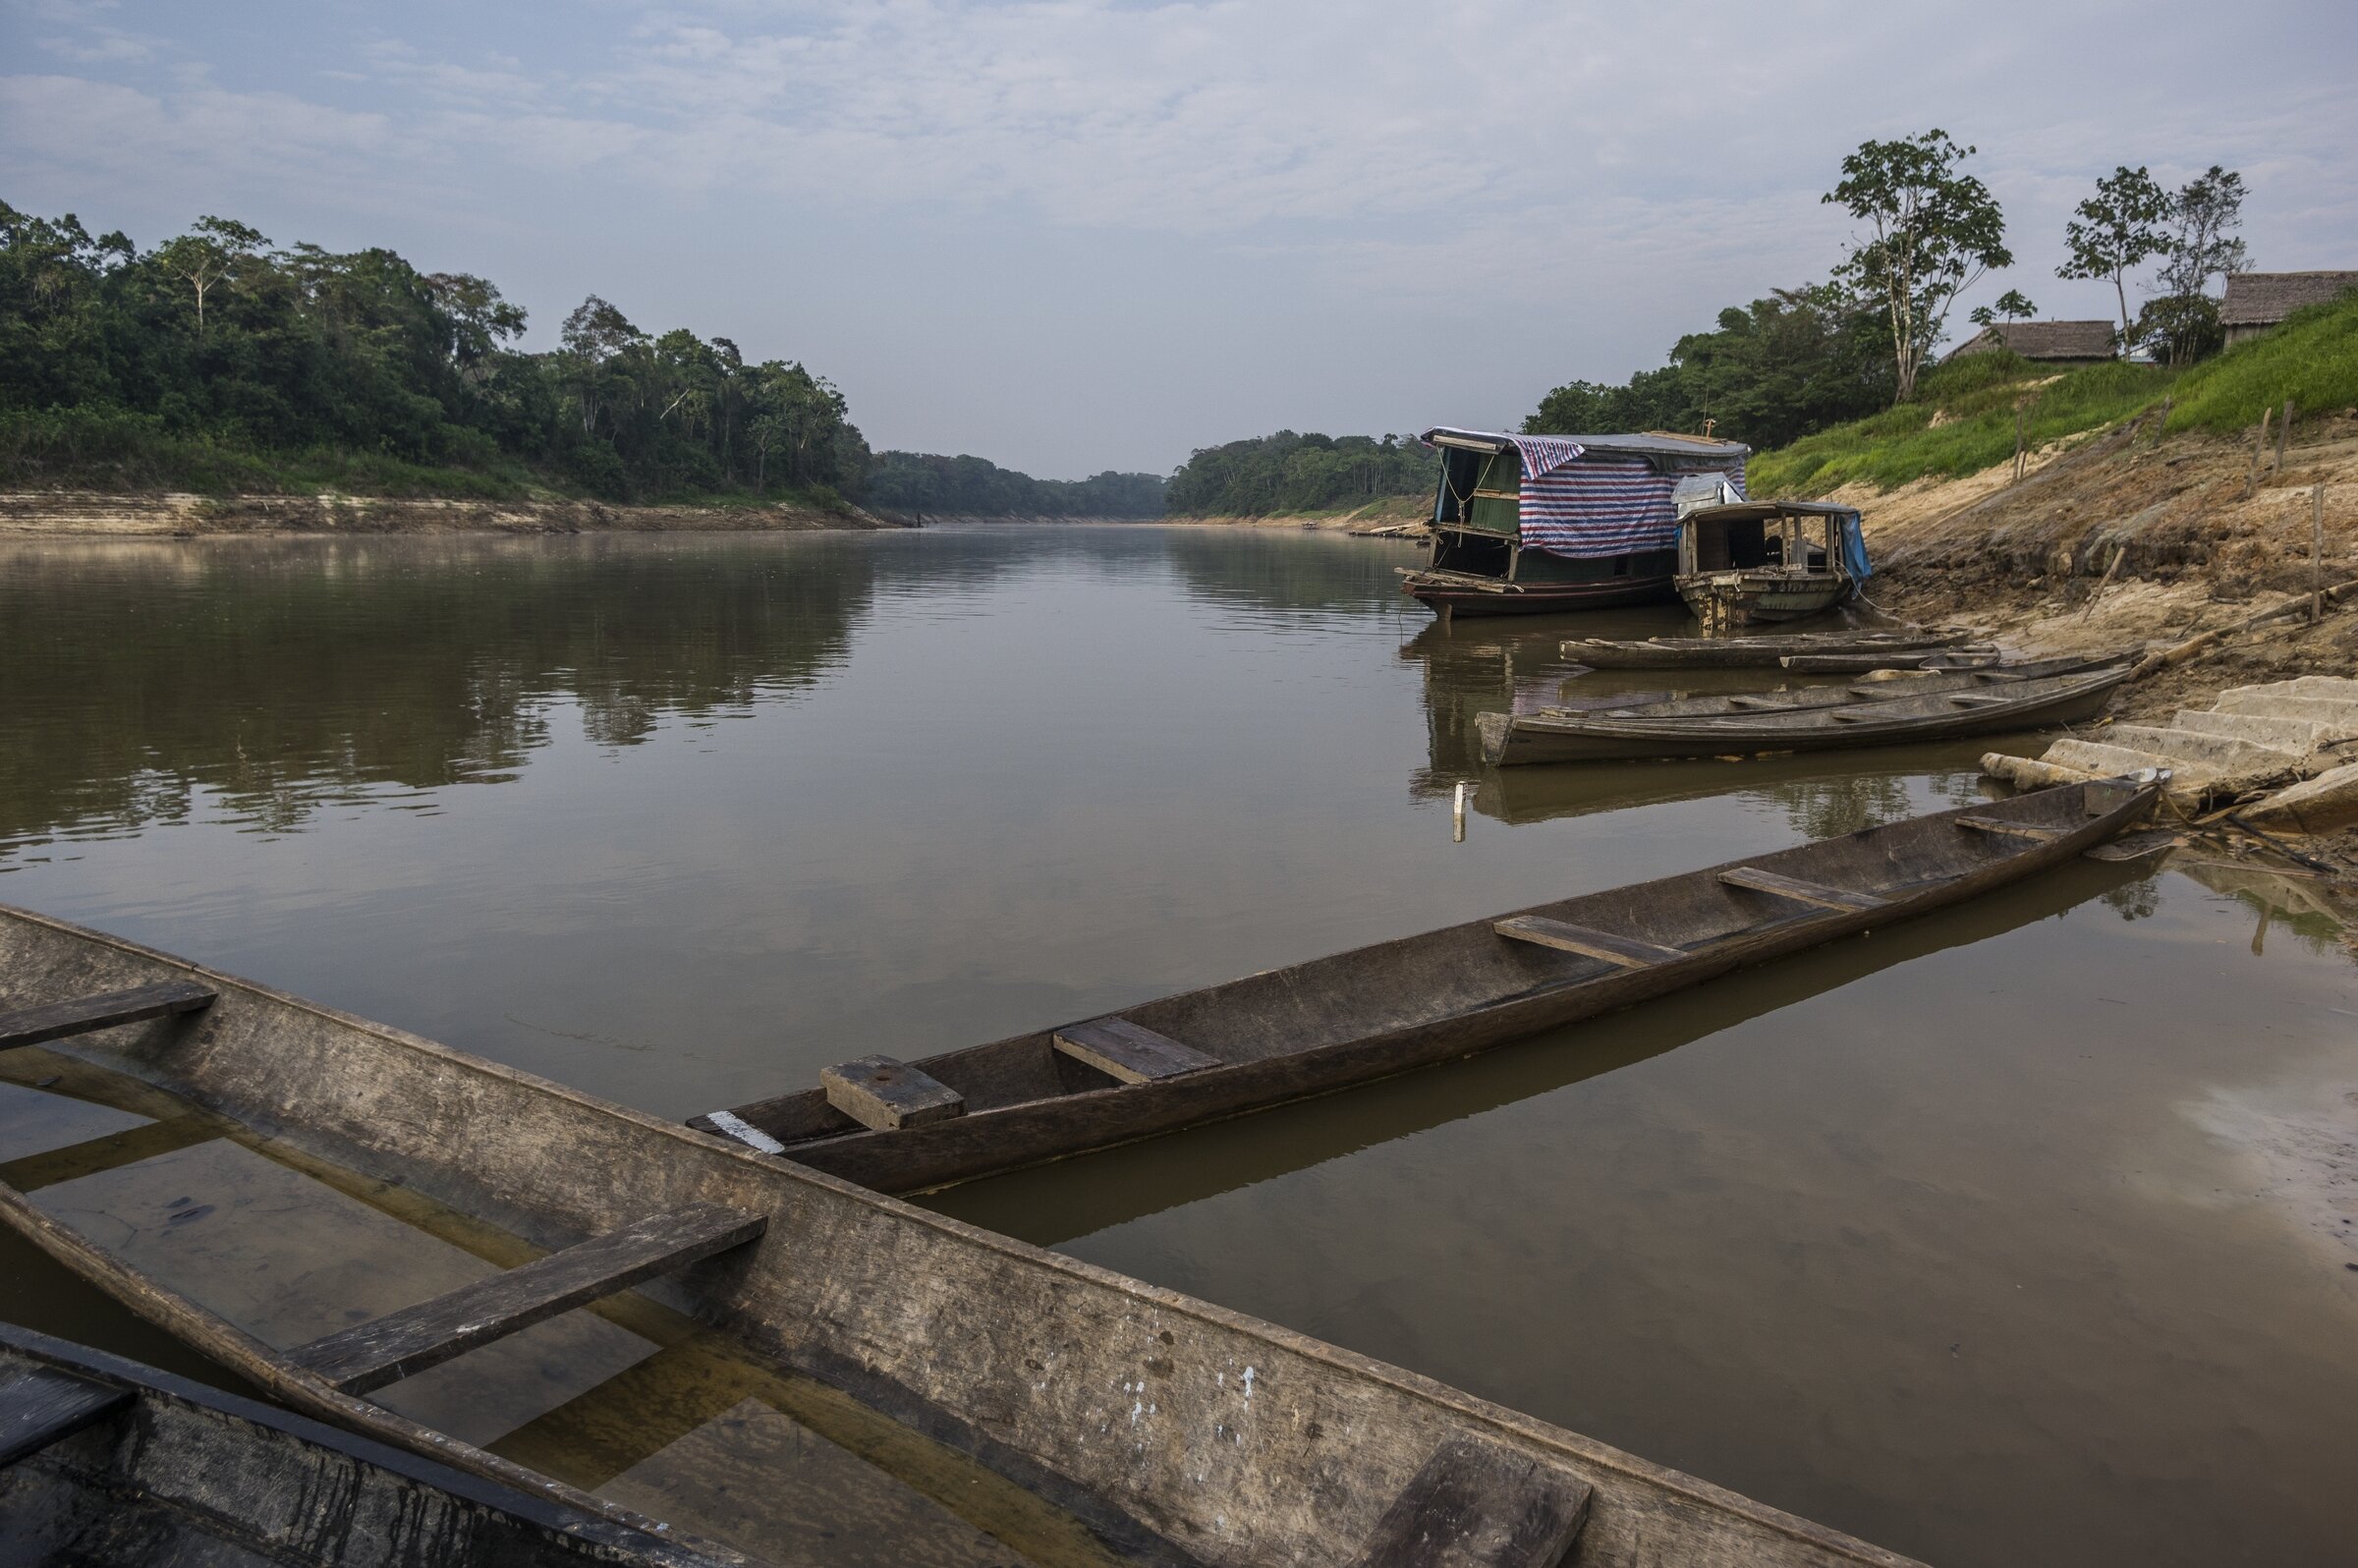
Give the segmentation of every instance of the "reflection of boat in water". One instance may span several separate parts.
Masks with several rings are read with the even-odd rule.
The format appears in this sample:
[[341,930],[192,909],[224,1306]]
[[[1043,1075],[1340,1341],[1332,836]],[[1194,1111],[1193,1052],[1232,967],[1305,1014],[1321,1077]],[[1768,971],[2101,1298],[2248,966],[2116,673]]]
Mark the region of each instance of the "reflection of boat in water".
[[907,1062],[874,1055],[822,1071],[820,1086],[734,1107],[696,1121],[776,1154],[887,1192],[921,1191],[1197,1125],[1465,1055],[1986,892],[2100,844],[2150,808],[2160,784],[2144,779],[2068,786],[1897,821],[1781,851],[1429,931],[1131,1006],[1120,1012]]
[[1673,493],[1682,480],[1716,479],[1739,494],[1750,449],[1740,443],[1672,433],[1539,436],[1435,428],[1424,436],[1442,453],[1427,566],[1401,569],[1402,590],[1445,617],[1540,614],[1645,603],[1671,597],[1678,557]]
[[1726,1561],[1793,1568],[1897,1563],[1890,1554],[1553,1427],[1287,1330],[1027,1246],[419,1038],[25,911],[0,910],[0,956],[21,1042],[0,1056],[0,1077],[79,1140],[10,1163],[0,1218],[78,1273],[293,1407],[635,1529],[659,1509],[668,1539],[716,1534],[766,1553],[782,1540],[777,1517],[834,1513],[838,1528],[806,1555],[829,1561],[866,1540],[896,1561],[1004,1561],[1007,1552],[1091,1563],[1401,1562],[1418,1535],[1494,1562],[1510,1532],[1536,1562]]
[[371,1568],[723,1568],[746,1561],[734,1554],[714,1558],[651,1535],[105,1354],[0,1323],[0,1559],[15,1564],[160,1563],[289,1568],[367,1564]]

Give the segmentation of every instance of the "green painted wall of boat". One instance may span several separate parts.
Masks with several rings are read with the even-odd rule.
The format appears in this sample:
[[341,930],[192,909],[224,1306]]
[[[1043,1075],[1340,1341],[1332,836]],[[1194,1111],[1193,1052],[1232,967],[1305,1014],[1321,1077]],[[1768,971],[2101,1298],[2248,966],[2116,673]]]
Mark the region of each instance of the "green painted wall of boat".
[[[1515,500],[1477,495],[1472,501],[1466,526],[1475,531],[1511,537],[1519,535],[1519,505]],[[1484,460],[1476,487],[1481,490],[1515,492],[1520,488],[1520,455],[1510,450],[1503,453],[1491,454]]]

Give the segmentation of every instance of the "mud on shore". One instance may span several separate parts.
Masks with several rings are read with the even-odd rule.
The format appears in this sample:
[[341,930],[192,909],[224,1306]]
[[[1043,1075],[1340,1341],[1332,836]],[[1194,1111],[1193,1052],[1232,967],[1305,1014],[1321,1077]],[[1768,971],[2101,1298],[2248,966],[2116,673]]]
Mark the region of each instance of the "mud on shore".
[[563,500],[502,502],[445,499],[264,495],[218,497],[186,493],[117,494],[89,491],[25,491],[0,494],[0,535],[188,536],[261,533],[317,534],[427,533],[566,533],[595,532],[784,532],[885,529],[899,526],[855,508],[839,512],[792,505],[729,507],[633,506]]

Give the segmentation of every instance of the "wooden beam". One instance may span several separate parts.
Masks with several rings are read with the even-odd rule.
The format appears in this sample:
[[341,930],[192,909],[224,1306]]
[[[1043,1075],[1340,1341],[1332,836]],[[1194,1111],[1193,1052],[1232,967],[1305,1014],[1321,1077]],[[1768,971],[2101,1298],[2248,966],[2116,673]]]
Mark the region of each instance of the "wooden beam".
[[225,1129],[219,1120],[207,1114],[194,1113],[148,1122],[102,1137],[25,1156],[0,1165],[0,1181],[24,1194],[103,1171],[116,1169],[222,1137]]
[[323,1337],[287,1353],[288,1359],[341,1392],[362,1394],[417,1373],[545,1319],[760,1236],[766,1217],[725,1205],[701,1204],[646,1217],[624,1227],[418,1304]]
[[208,1006],[218,996],[215,988],[191,980],[170,980],[134,988],[0,1013],[0,1050],[30,1045],[160,1016],[190,1012]]
[[964,1095],[910,1064],[885,1055],[873,1055],[823,1069],[819,1076],[827,1100],[836,1108],[875,1131],[917,1126],[964,1114]]
[[1500,936],[1587,956],[1635,970],[1687,957],[1685,951],[1539,916],[1518,916],[1496,922],[1492,928]]
[[136,1399],[135,1391],[49,1368],[36,1366],[15,1370],[0,1377],[0,1469],[10,1465],[108,1416]]
[[2045,841],[2065,836],[2065,830],[2047,826],[2015,822],[2006,819],[1981,815],[1962,815],[1951,819],[1957,826],[1974,831]]
[[1887,901],[1876,895],[1818,884],[1753,867],[1736,867],[1720,872],[1718,878],[1723,883],[1778,896],[1825,909],[1843,911],[1864,911],[1883,907]]
[[1108,1017],[1056,1030],[1053,1036],[1054,1048],[1130,1085],[1171,1078],[1222,1065],[1219,1060],[1169,1037],[1118,1017]]
[[1589,1484],[1559,1467],[1480,1437],[1458,1436],[1444,1441],[1387,1509],[1355,1560],[1356,1568],[1554,1568],[1566,1557],[1584,1526],[1593,1490]]

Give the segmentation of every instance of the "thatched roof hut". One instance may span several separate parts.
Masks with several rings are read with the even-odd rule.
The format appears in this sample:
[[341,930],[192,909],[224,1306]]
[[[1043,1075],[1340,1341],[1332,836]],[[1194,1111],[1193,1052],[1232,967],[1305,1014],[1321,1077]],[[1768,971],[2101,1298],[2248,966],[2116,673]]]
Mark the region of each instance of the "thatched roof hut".
[[2330,301],[2358,287],[2358,271],[2310,271],[2277,273],[2243,273],[2228,276],[2219,314],[2227,342],[2231,344],[2272,329],[2298,308]]
[[2027,360],[2046,364],[2073,366],[2108,362],[2115,357],[2115,326],[2110,320],[2087,320],[1998,323],[1986,327],[1946,356],[1951,361],[1979,353],[2009,351]]

